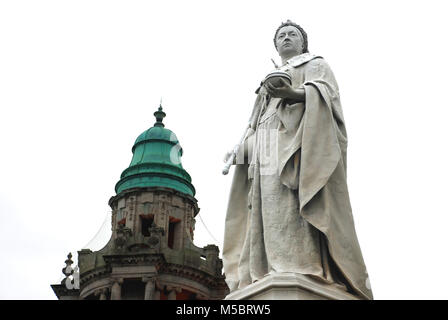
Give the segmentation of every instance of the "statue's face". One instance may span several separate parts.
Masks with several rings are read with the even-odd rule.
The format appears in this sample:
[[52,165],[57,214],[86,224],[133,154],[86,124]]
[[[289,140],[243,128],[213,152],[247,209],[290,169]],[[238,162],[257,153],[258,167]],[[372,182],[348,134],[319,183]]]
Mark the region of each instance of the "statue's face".
[[281,57],[290,56],[294,55],[301,54],[303,50],[303,43],[304,41],[302,36],[298,29],[292,26],[286,26],[281,28],[278,33],[276,37],[276,45],[278,53]]

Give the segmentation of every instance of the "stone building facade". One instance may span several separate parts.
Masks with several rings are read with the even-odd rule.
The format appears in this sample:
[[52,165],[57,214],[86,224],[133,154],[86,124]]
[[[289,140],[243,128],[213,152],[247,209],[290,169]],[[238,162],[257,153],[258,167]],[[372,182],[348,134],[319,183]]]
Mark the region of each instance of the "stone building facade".
[[84,249],[78,252],[79,286],[70,280],[73,273],[71,255],[66,261],[67,267],[62,270],[67,277],[59,284],[51,286],[59,299],[79,299],[116,300],[125,299],[170,300],[222,299],[229,293],[222,270],[222,261],[219,257],[219,249],[215,244],[200,248],[193,244],[195,218],[199,211],[194,189],[189,175],[183,168],[180,160],[182,149],[174,133],[164,127],[163,120],[165,114],[161,107],[154,114],[157,120],[154,126],[142,133],[137,139],[132,150],[133,158],[129,167],[122,173],[121,178],[116,187],[117,194],[108,201],[112,211],[112,235],[108,243],[99,251]]

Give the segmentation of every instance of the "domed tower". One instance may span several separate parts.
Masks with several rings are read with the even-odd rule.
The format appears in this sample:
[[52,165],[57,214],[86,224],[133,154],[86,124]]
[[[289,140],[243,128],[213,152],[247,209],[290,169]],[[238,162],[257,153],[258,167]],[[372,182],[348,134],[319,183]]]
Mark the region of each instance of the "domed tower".
[[[137,137],[132,149],[133,155],[131,163],[123,172],[115,187],[116,194],[109,201],[112,211],[112,237],[104,248],[96,252],[86,249],[78,251],[79,281],[79,289],[77,295],[79,299],[126,299],[173,300],[222,299],[229,293],[222,274],[222,263],[217,245],[209,245],[203,248],[196,247],[193,243],[195,217],[199,211],[191,178],[181,163],[182,149],[175,134],[164,126],[163,119],[166,115],[161,107],[154,113],[157,123]],[[52,286],[59,299],[63,298],[67,290],[58,286]]]

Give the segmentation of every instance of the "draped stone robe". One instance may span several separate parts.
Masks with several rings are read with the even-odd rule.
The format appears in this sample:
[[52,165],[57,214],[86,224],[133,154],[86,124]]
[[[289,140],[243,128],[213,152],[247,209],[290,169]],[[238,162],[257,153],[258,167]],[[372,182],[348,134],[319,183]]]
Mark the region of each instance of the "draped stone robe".
[[283,99],[269,97],[264,87],[260,87],[249,124],[253,130],[253,150],[249,164],[236,164],[226,218],[223,255],[224,270],[230,290],[241,289],[271,273],[282,272],[300,273],[344,291],[348,291],[364,299],[373,298],[367,273],[355,231],[346,181],[346,160],[347,138],[336,80],[327,63],[320,57],[306,53],[291,59],[281,68],[292,76],[292,87],[305,89],[306,102],[289,104]]

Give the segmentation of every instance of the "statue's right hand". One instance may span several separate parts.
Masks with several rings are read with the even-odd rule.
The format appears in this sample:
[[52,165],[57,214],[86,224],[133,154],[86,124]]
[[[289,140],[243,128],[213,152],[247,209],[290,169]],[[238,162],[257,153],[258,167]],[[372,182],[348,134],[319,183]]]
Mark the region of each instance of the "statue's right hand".
[[226,153],[223,160],[225,164],[226,163],[227,163],[232,155],[233,153],[234,152],[230,151]]
[[[233,154],[237,154],[239,149],[239,145],[235,145],[235,146],[232,151],[227,152],[224,157],[224,159],[223,159],[226,164],[229,160],[231,156],[232,157]],[[232,164],[235,164],[235,158],[233,162]]]

